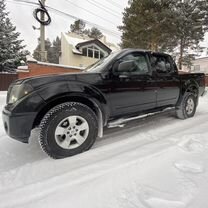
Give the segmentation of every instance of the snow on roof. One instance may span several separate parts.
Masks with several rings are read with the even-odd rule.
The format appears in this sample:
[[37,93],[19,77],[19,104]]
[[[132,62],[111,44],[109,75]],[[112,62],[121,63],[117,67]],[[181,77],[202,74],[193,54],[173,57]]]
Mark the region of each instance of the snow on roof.
[[71,69],[76,69],[83,70],[84,68],[85,67],[80,67],[72,66],[64,65],[51,63],[43,62],[37,62],[37,64],[49,66],[54,66],[66,68]]
[[37,62],[37,60],[32,57],[33,56],[27,55],[26,58],[27,62]]
[[17,69],[16,71],[18,72],[29,73],[29,71]]
[[17,69],[20,70],[28,70],[28,66],[18,66]]
[[70,36],[65,33],[62,33],[65,38],[69,44],[75,47],[78,43],[80,43],[85,42],[90,40],[90,38],[88,38],[88,39],[83,36],[83,38],[74,37]]
[[[88,37],[85,35],[78,37],[78,35],[74,35],[75,36],[77,37],[73,37],[73,35],[74,34],[69,34],[69,35],[65,33],[62,33],[62,34],[65,38],[67,40],[68,44],[72,45],[74,48],[75,49],[76,49],[76,45],[80,43],[83,43],[89,41],[94,39]],[[106,38],[102,38],[98,41],[100,41],[105,45],[112,50],[112,52],[118,51],[120,49],[119,46],[115,45],[116,44],[106,42],[105,39]],[[74,52],[77,53],[77,52],[78,51]]]
[[73,48],[72,51],[73,53],[77,54],[81,54],[83,53],[78,50],[79,49]]

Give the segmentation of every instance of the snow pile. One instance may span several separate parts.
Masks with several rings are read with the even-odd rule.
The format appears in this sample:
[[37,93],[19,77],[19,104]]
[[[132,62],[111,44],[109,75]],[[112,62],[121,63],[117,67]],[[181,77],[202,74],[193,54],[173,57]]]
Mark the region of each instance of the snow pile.
[[[113,128],[105,130],[105,137],[97,141],[93,148],[89,151],[73,157],[61,160],[52,160],[42,153],[36,141],[38,130],[34,130],[30,140],[30,145],[22,144],[9,138],[5,134],[1,123],[0,126],[0,208],[12,207],[17,208],[44,208],[48,207],[53,208],[71,207],[76,208],[168,208],[204,208],[208,206],[207,197],[206,195],[208,188],[208,110],[207,106],[208,102],[208,96],[200,99],[200,103],[195,117],[187,120],[176,120],[173,113],[166,112],[126,123],[124,128]],[[5,93],[0,93],[0,111],[5,103]]]

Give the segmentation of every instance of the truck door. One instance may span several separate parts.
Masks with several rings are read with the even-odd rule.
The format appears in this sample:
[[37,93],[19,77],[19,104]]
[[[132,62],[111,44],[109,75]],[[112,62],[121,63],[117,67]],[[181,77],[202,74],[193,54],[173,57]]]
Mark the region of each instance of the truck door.
[[158,87],[157,92],[157,107],[172,105],[175,105],[179,97],[180,91],[180,79],[177,72],[177,68],[172,58],[168,55],[161,54],[157,53],[152,53],[150,58],[151,62],[152,71],[154,72],[153,74],[154,78],[157,83]]
[[141,52],[134,52],[126,55],[117,61],[114,65],[112,71],[112,81],[110,97],[111,107],[113,115],[123,115],[137,112],[157,107],[156,106],[156,91],[157,87],[155,82],[150,74],[150,68],[147,55]]

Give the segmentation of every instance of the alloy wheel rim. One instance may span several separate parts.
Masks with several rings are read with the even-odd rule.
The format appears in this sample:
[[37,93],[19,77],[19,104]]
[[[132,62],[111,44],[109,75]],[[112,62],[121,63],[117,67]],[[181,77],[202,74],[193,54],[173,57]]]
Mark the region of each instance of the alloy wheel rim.
[[193,113],[195,105],[194,102],[193,98],[189,98],[187,101],[186,110],[187,114],[189,115]]
[[75,116],[69,116],[63,119],[57,126],[55,130],[55,138],[56,142],[61,148],[66,149],[74,149],[82,145],[86,140],[89,134],[89,127],[88,123],[83,117],[73,115]]

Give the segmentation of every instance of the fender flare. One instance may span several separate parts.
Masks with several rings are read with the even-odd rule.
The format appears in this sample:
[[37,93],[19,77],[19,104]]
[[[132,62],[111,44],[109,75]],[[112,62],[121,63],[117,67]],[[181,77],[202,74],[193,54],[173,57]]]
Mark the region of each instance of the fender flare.
[[195,92],[195,96],[197,97],[197,105],[198,103],[198,96],[199,98],[198,93],[199,87],[198,83],[194,80],[187,80],[182,86],[180,95],[177,103],[176,106],[180,106],[181,103],[185,94],[185,93],[190,92],[194,92],[195,88],[197,91]]
[[73,90],[68,88],[68,83],[64,82],[60,82],[53,85],[52,84],[45,86],[37,91],[37,92],[42,98],[45,102],[45,106],[39,106],[37,110],[38,114],[35,120],[33,125],[34,127],[38,125],[42,119],[45,114],[53,107],[61,103],[66,102],[72,101],[76,102],[80,102],[89,106],[90,107],[94,106],[93,107],[93,109],[98,117],[98,124],[99,128],[98,132],[98,136],[101,137],[103,136],[103,128],[106,124],[107,126],[107,122],[109,115],[109,109],[107,103],[107,101],[101,92],[89,86],[77,85],[77,81],[75,86],[76,90],[72,91]]

